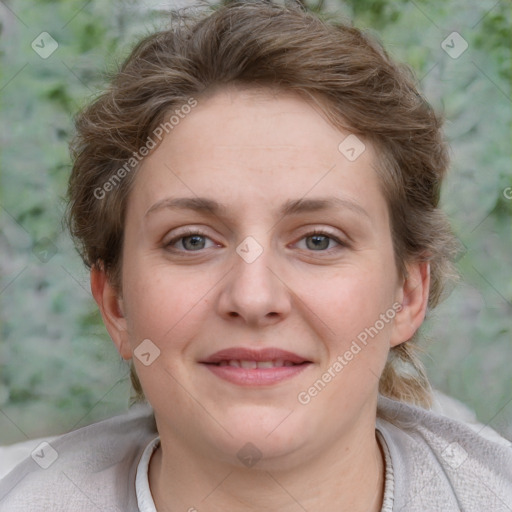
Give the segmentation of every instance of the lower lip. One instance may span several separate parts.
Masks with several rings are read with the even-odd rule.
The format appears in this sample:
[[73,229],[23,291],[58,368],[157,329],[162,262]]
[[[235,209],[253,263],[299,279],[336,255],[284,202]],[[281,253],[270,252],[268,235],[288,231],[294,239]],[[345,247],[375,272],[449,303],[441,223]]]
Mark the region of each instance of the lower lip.
[[258,386],[271,385],[293,377],[305,370],[312,363],[306,363],[298,365],[285,367],[261,368],[250,369],[227,366],[220,366],[213,364],[204,364],[211,372],[222,379],[235,384],[243,386]]

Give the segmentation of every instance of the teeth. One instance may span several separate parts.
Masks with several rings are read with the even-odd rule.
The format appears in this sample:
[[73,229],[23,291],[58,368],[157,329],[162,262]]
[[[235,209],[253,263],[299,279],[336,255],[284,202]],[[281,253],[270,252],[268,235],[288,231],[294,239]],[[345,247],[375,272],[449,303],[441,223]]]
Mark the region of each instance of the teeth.
[[238,368],[251,369],[257,369],[279,367],[287,367],[294,366],[293,362],[280,359],[265,361],[243,360],[238,360],[220,361],[218,366],[229,366]]

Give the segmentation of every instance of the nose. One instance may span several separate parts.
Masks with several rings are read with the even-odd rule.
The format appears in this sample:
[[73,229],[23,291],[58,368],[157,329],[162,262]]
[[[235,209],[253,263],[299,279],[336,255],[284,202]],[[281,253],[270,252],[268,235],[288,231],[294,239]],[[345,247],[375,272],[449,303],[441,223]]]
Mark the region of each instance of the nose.
[[254,255],[248,257],[244,256],[243,250],[233,254],[234,264],[224,280],[218,303],[219,313],[223,318],[253,327],[262,327],[280,322],[289,314],[291,307],[291,301],[290,292],[283,278],[280,274],[276,259],[272,257],[271,251],[266,244],[257,258],[253,259]]

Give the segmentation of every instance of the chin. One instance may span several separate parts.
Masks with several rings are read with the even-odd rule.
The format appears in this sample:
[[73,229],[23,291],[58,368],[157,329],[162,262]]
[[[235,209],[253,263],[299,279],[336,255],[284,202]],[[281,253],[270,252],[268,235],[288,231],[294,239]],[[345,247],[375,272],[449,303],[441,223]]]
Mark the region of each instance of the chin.
[[258,407],[244,407],[223,416],[224,423],[231,436],[227,435],[221,440],[212,440],[217,448],[224,452],[222,458],[227,462],[241,467],[245,466],[249,468],[271,470],[284,469],[288,466],[292,466],[302,461],[300,453],[302,447],[312,443],[315,430],[300,419],[297,411],[281,409]]

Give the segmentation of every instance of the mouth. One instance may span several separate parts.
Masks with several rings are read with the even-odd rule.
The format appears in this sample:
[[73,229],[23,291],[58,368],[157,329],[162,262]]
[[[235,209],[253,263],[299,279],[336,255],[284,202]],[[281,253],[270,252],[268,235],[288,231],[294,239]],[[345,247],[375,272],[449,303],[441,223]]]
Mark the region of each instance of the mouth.
[[218,377],[231,383],[243,386],[251,386],[272,385],[297,375],[311,365],[312,361],[294,353],[275,348],[268,348],[259,350],[240,348],[242,347],[218,351],[200,363]]
[[236,368],[253,369],[264,369],[273,368],[290,367],[305,364],[307,364],[307,361],[299,363],[295,363],[291,361],[287,360],[279,359],[266,361],[244,360],[240,360],[233,359],[229,360],[223,360],[217,363],[205,363],[208,364],[212,364],[223,367],[228,366]]

